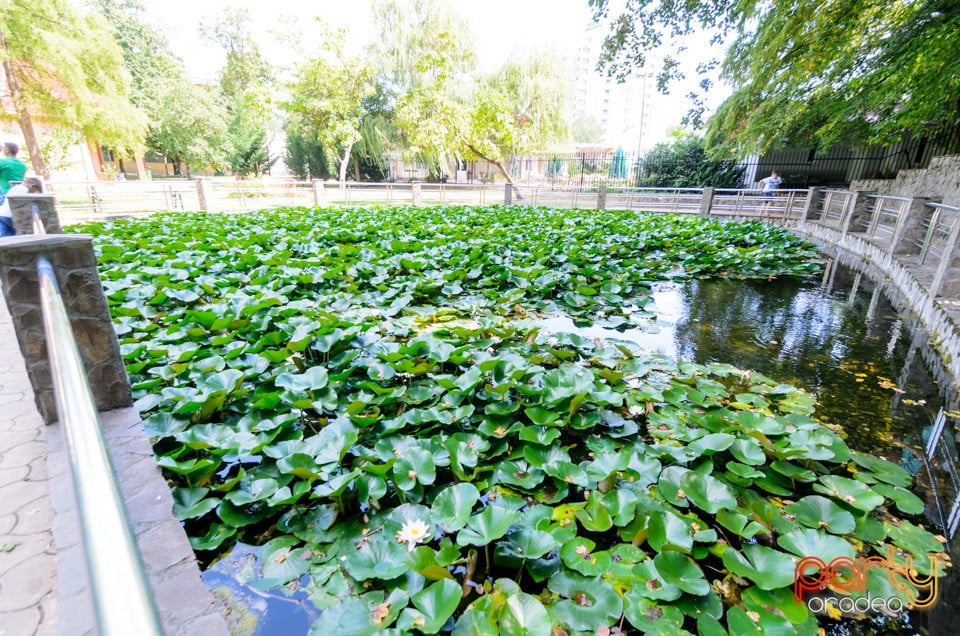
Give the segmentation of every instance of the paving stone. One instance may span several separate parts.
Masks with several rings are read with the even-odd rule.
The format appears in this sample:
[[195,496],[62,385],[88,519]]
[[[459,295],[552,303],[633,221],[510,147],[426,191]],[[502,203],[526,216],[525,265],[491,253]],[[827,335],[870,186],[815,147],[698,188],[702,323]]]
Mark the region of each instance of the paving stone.
[[57,601],[57,614],[59,618],[57,622],[57,634],[64,636],[85,636],[89,634],[95,634],[95,615],[92,603],[88,594],[86,592],[68,596],[60,595]]
[[176,632],[177,636],[214,636],[225,635],[228,631],[226,622],[224,618],[218,614],[213,613],[205,615],[183,626]]
[[28,482],[22,481],[9,484],[0,488],[0,501],[2,501],[5,509],[18,510],[26,504],[37,500],[46,498],[47,494],[45,484],[39,486]]
[[29,474],[30,470],[29,465],[8,468],[4,468],[0,464],[0,488],[12,483],[23,481]]
[[139,535],[137,540],[145,566],[151,571],[161,571],[182,561],[195,558],[182,527],[175,519],[171,518],[164,522]]
[[48,553],[52,547],[52,537],[48,534],[40,535],[13,536],[7,535],[1,540],[5,542],[16,543],[16,547],[10,551],[0,552],[0,578],[6,579],[7,573],[35,556]]
[[37,633],[42,617],[41,609],[39,605],[22,610],[14,612],[0,612],[0,636],[30,636]]
[[17,517],[15,513],[12,512],[0,515],[0,543],[4,542],[3,536],[10,533],[17,523]]
[[46,445],[41,441],[37,441],[36,439],[19,444],[14,447],[6,449],[0,454],[0,463],[4,468],[8,468],[20,466],[26,466],[36,458],[46,453]]
[[40,497],[24,505],[16,511],[17,523],[14,535],[35,534],[47,532],[51,532],[54,515],[53,509],[47,497]]
[[82,592],[87,589],[89,577],[84,550],[80,542],[70,546],[65,547],[58,545],[58,562],[57,566],[58,586],[58,592],[61,597],[72,596]]
[[[7,583],[4,589],[4,593],[0,598],[0,613],[22,610],[32,606],[38,606],[41,599],[55,584],[56,578],[56,556],[52,554],[43,553],[34,555],[6,571],[3,576]],[[14,584],[10,585],[11,580]]]
[[[41,599],[40,606],[42,617],[41,623],[38,628],[35,636],[55,636],[56,632],[58,599],[58,594],[54,591],[50,591]],[[70,617],[65,617],[66,624],[70,625]]]

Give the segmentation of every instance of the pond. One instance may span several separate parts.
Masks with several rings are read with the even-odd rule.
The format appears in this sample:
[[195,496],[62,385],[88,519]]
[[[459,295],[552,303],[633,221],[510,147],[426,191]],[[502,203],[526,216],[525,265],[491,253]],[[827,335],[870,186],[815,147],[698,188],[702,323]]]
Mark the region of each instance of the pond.
[[[630,340],[647,349],[696,363],[725,362],[800,387],[817,397],[819,419],[841,427],[851,448],[887,457],[915,475],[917,493],[927,501],[926,523],[930,528],[941,524],[953,499],[938,502],[935,492],[949,492],[945,470],[929,470],[925,452],[932,425],[941,407],[956,410],[957,395],[913,317],[892,304],[875,282],[830,260],[824,274],[804,281],[781,279],[761,283],[724,280],[661,284],[653,288],[655,318],[642,328],[622,331],[576,326],[569,317],[544,318],[543,331],[572,331],[586,337],[607,337]],[[212,565],[203,575],[208,587],[235,600],[233,621],[239,634],[305,634],[319,613],[303,592],[258,589],[256,578],[256,549],[239,543],[228,557]],[[935,624],[950,624],[952,608],[957,606],[958,587],[952,570],[935,611],[912,617],[902,633],[938,633]],[[949,434],[939,448],[939,463],[943,467],[957,455]]]

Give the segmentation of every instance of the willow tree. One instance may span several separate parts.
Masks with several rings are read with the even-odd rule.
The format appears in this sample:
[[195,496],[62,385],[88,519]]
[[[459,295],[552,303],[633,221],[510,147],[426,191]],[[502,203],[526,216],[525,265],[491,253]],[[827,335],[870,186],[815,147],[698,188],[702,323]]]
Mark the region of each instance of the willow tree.
[[459,141],[467,120],[466,101],[470,94],[476,57],[473,48],[473,38],[465,21],[437,0],[389,0],[375,4],[375,40],[368,53],[378,69],[378,82],[383,85],[388,103],[392,102],[395,114],[394,123],[399,134],[401,151],[405,159],[423,162],[434,176],[440,177],[448,174],[452,163],[460,156],[462,145]]
[[[722,65],[722,75],[735,89],[708,123],[707,141],[731,154],[763,151],[782,144],[806,144],[825,147],[847,140],[883,144],[893,143],[908,135],[947,137],[960,125],[960,4],[953,0],[836,0],[804,3],[791,0],[745,0],[733,3],[722,0],[628,0],[620,13],[610,15],[610,0],[588,0],[598,20],[609,19],[612,29],[605,42],[601,66],[619,77],[643,66],[649,51],[672,37],[706,33],[716,41],[733,38]],[[676,61],[668,56],[660,79],[666,81],[677,74]]]
[[566,140],[568,132],[564,114],[567,94],[567,83],[558,61],[550,55],[532,55],[525,60],[508,62],[496,72],[480,79],[469,109],[468,124],[461,142],[468,159],[483,159],[495,166],[510,184],[514,183],[513,176],[503,163],[509,158],[537,151],[544,151]]
[[24,137],[34,171],[49,179],[49,170],[43,156],[37,130],[39,124],[51,129],[75,130],[85,137],[96,140],[121,154],[136,154],[142,149],[145,119],[129,101],[129,76],[124,67],[122,52],[113,39],[110,29],[98,14],[78,11],[69,0],[8,0],[0,14],[0,59],[20,127]]

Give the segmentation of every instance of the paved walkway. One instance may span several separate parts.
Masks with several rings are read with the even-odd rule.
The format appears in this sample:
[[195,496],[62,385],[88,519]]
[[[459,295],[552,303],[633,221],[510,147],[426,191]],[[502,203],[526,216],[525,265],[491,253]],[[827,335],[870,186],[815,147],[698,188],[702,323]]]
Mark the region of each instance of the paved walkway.
[[46,430],[34,403],[33,394],[5,301],[0,296],[0,636],[52,636],[56,634],[57,582],[57,561],[52,530],[53,510],[49,497]]

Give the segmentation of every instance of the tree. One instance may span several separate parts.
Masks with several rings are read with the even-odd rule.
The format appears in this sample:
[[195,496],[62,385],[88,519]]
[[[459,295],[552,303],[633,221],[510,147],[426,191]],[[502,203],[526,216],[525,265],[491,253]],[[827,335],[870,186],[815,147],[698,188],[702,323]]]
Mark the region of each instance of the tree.
[[482,79],[469,110],[468,124],[461,142],[468,159],[483,159],[496,166],[508,183],[513,183],[513,177],[503,164],[508,157],[547,149],[565,139],[567,134],[566,122],[563,116],[566,99],[566,83],[557,61],[548,55],[530,56],[523,62],[508,62],[497,72]]
[[269,158],[268,135],[267,129],[272,113],[272,88],[274,77],[272,68],[263,56],[257,43],[248,29],[250,19],[247,10],[229,8],[220,14],[216,22],[201,27],[201,34],[210,41],[222,47],[226,53],[226,63],[219,75],[220,98],[226,106],[226,121],[225,164],[236,174],[243,177],[252,175],[259,176],[276,161]]
[[114,42],[109,29],[97,14],[78,12],[68,0],[8,0],[0,14],[0,60],[34,170],[49,179],[49,172],[35,128],[35,120],[41,120],[53,128],[79,131],[84,137],[97,139],[106,146],[124,154],[132,154],[142,149],[145,119],[129,102],[129,76],[124,69],[122,53]]
[[290,98],[283,106],[301,125],[301,134],[310,134],[326,149],[335,150],[341,184],[345,183],[348,165],[353,147],[360,139],[368,98],[376,92],[373,67],[359,57],[346,58],[343,53],[344,32],[338,32],[327,37],[325,49],[319,56],[306,60],[298,70],[296,79],[290,87]]
[[570,126],[571,130],[570,135],[574,142],[591,143],[601,143],[603,136],[603,126],[600,120],[594,115],[585,115],[581,114],[574,119]]
[[445,5],[434,0],[389,0],[375,5],[376,40],[368,53],[378,69],[378,83],[384,87],[385,111],[392,108],[403,156],[424,163],[435,178],[442,178],[462,150],[457,138],[468,120],[465,106],[473,83],[471,75],[476,61],[468,26]]
[[657,144],[646,154],[641,163],[641,170],[637,177],[636,187],[690,187],[739,188],[743,186],[744,168],[729,160],[712,160],[708,157],[703,137],[687,132],[675,133],[674,142]]
[[181,60],[174,55],[166,38],[146,23],[143,16],[143,5],[137,0],[97,0],[98,9],[114,29],[114,37],[123,52],[124,65],[131,75],[131,102],[147,115],[146,147],[150,151],[172,159],[178,174],[181,160],[188,166],[221,166],[224,162],[224,147],[226,131],[226,111],[216,95],[209,88],[195,85],[188,79]]
[[328,179],[331,175],[328,165],[327,157],[323,147],[316,139],[316,135],[308,132],[305,135],[306,126],[299,124],[292,117],[288,122],[286,133],[286,149],[285,164],[300,180],[315,179]]
[[[620,76],[645,63],[645,51],[664,42],[665,36],[683,36],[704,30],[717,42],[729,35],[736,36],[723,61],[722,76],[733,85],[734,91],[708,123],[707,142],[729,154],[758,153],[780,145],[812,145],[823,148],[845,141],[880,144],[893,143],[908,135],[948,136],[960,123],[960,4],[952,0],[833,0],[827,3],[799,3],[792,0],[747,0],[733,4],[722,0],[676,1],[629,0],[621,14],[612,18],[612,29],[605,41],[601,66]],[[597,19],[609,18],[609,0],[589,0]],[[661,84],[677,74],[675,60],[668,59],[660,78]]]

